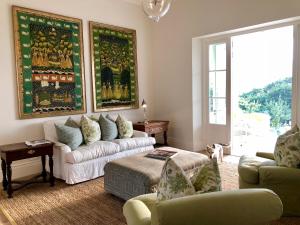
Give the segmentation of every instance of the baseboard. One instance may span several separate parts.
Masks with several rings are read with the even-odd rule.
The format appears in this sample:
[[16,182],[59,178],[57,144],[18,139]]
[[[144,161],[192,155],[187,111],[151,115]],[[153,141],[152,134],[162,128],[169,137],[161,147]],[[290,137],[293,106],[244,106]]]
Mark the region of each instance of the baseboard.
[[[19,161],[13,162],[12,167],[12,179],[16,179],[29,176],[32,175],[37,174],[42,171],[41,170],[42,167],[40,158],[32,158],[34,159],[30,159]],[[2,180],[2,173],[1,171],[0,178],[0,183]]]

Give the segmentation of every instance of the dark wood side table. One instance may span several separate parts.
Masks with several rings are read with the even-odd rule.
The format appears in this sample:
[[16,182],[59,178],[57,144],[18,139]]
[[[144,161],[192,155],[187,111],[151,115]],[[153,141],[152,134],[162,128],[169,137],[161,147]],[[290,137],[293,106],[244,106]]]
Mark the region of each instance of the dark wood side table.
[[135,123],[133,125],[134,130],[142,131],[147,133],[153,137],[155,137],[156,134],[163,133],[164,139],[164,145],[168,145],[167,134],[168,129],[169,121],[164,121],[154,120],[150,120],[152,121],[148,121],[148,123],[141,122]]
[[[22,183],[18,182],[14,182],[11,180],[12,174],[11,164],[14,161],[31,158],[41,156],[42,162],[42,174],[37,177],[42,176],[43,178],[43,182],[47,182],[47,174],[45,166],[46,160],[46,154],[49,158],[50,176],[49,178],[50,186],[54,186],[53,163],[53,143],[49,143],[40,145],[33,147],[28,146],[24,143],[18,143],[14,144],[4,145],[0,146],[1,159],[2,163],[3,184],[3,188],[7,193],[9,198],[11,198],[13,191],[17,190],[29,184],[37,183],[37,181],[32,180]],[[12,183],[19,184],[19,187],[13,188]]]

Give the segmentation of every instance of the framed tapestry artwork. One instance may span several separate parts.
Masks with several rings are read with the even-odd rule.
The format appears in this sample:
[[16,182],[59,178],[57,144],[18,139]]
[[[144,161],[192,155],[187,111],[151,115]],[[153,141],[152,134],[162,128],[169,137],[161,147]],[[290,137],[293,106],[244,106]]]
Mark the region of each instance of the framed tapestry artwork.
[[127,109],[138,108],[138,82],[137,63],[136,40],[136,31],[131,29],[123,28],[94,22],[90,22],[90,40],[91,48],[92,70],[93,94],[93,104],[95,112],[103,111]]
[[82,21],[79,19],[67,17],[49,13],[13,6],[13,15],[15,46],[16,64],[19,110],[20,119],[86,113],[84,69],[83,60],[82,25]]

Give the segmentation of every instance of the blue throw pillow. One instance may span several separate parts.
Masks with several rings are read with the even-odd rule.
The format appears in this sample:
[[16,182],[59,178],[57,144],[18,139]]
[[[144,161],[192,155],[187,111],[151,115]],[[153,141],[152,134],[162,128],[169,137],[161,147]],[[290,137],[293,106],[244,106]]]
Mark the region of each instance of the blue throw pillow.
[[117,138],[118,136],[118,131],[116,123],[107,118],[106,118],[101,115],[100,114],[99,122],[101,130],[102,138],[102,140],[107,141],[111,141]]
[[82,143],[83,141],[83,137],[80,128],[76,128],[64,125],[55,125],[58,141],[67,145],[73,150],[77,149]]

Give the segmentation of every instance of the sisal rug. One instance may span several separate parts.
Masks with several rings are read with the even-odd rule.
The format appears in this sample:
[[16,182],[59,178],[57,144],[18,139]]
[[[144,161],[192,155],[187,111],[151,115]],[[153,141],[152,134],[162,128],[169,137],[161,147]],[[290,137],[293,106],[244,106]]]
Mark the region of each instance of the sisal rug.
[[[61,181],[57,181],[55,187],[51,188],[46,184],[36,184],[25,188],[15,193],[13,199],[8,199],[2,195],[0,201],[0,205],[2,212],[9,220],[2,223],[0,218],[0,224],[25,225],[35,225],[39,224],[44,225],[88,225],[126,225],[122,212],[123,201],[109,194],[105,193],[103,185],[103,178],[99,178],[91,181],[75,185],[67,185]],[[220,165],[223,190],[233,190],[238,188],[238,180],[237,165],[233,163],[225,162]],[[284,218],[279,221],[272,223],[272,225],[300,225],[300,218]]]

